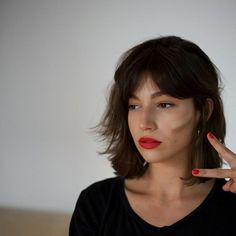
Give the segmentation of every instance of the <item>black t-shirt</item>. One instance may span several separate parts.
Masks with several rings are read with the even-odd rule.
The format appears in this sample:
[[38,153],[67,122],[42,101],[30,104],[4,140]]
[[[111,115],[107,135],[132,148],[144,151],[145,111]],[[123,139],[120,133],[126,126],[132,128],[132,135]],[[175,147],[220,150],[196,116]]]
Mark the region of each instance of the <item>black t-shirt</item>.
[[222,187],[225,182],[226,181],[217,179],[211,191],[202,203],[188,215],[170,226],[158,227],[149,224],[136,214],[131,207],[125,194],[124,187],[124,179],[119,177],[112,178],[100,181],[93,184],[81,192],[71,219],[69,234],[71,236],[121,236],[125,235],[136,236],[191,236],[203,236],[207,235],[212,236],[223,236],[236,235],[236,194],[223,191]]

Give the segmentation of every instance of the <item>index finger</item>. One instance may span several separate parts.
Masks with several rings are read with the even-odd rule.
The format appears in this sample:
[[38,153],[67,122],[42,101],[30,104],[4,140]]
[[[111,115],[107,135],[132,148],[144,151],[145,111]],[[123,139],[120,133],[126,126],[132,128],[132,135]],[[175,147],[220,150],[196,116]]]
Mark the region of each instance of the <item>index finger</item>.
[[236,178],[236,174],[235,170],[229,169],[193,169],[192,172],[193,175],[197,177],[215,178],[230,178],[234,179]]
[[210,131],[207,135],[208,139],[211,144],[219,154],[222,158],[223,158],[228,162],[231,167],[232,163],[236,161],[236,154],[222,144]]

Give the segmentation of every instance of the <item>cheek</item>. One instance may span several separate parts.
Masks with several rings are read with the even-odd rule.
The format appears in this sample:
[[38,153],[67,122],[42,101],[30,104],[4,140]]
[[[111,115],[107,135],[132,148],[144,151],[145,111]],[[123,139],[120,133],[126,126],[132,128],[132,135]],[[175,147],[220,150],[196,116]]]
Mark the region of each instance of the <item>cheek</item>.
[[130,132],[133,137],[134,133],[134,132],[136,124],[135,120],[131,117],[133,116],[128,115],[128,125]]
[[169,125],[165,127],[169,127],[169,131],[171,134],[175,134],[179,135],[184,134],[192,134],[192,132],[194,128],[196,122],[195,121],[195,117],[186,115],[187,116],[182,116],[172,120],[168,122],[169,124]]

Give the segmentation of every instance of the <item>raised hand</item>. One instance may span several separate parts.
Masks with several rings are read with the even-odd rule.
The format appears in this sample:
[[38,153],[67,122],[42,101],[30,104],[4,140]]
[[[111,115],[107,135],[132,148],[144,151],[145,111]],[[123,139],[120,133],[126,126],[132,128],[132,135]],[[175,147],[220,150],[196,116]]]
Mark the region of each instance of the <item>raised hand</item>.
[[201,177],[220,178],[229,178],[229,181],[223,186],[223,190],[228,191],[232,191],[230,192],[236,193],[236,154],[223,145],[212,133],[208,133],[207,136],[208,139],[211,144],[219,154],[219,155],[227,161],[230,167],[230,169],[194,169],[192,170],[192,174],[197,177]]

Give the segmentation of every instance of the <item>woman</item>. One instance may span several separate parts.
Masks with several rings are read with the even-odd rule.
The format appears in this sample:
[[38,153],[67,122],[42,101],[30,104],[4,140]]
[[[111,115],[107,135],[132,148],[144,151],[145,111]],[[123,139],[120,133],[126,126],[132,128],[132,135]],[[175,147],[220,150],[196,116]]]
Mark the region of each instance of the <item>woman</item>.
[[[197,235],[232,235],[234,231],[234,218],[236,210],[236,155],[224,146],[225,124],[222,101],[220,97],[220,81],[216,68],[205,53],[198,46],[191,42],[175,36],[168,36],[147,41],[129,50],[123,55],[116,71],[108,105],[102,121],[99,126],[99,133],[107,142],[107,149],[102,153],[110,155],[110,160],[117,176],[93,184],[81,192],[71,220],[70,231],[70,236],[101,235]],[[222,162],[221,156],[231,165],[231,170],[221,169]],[[223,178],[231,178],[227,183]]]

